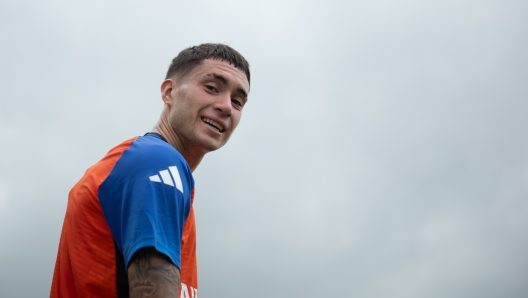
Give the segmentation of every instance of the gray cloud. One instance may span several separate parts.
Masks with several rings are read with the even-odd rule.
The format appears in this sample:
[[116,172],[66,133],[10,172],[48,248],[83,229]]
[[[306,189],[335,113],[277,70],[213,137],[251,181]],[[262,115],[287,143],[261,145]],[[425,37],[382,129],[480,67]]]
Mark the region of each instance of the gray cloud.
[[527,296],[528,250],[528,140],[526,136],[528,103],[528,5],[522,1],[461,1],[425,2],[408,0],[364,2],[283,2],[201,1],[189,3],[71,3],[60,1],[1,3],[0,108],[0,232],[0,263],[4,269],[0,297],[36,297],[48,295],[68,191],[86,170],[119,141],[150,131],[162,109],[158,88],[170,59],[185,47],[203,42],[226,42],[244,54],[252,64],[251,96],[236,134],[224,149],[209,154],[195,172],[200,289],[200,297],[523,297]]

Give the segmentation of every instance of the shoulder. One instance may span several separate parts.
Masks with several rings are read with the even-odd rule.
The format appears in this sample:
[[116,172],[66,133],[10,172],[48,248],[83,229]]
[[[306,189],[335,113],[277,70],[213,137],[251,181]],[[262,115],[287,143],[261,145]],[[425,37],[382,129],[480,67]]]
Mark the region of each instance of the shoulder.
[[130,144],[116,163],[111,176],[117,175],[121,177],[126,176],[128,180],[144,179],[168,171],[173,174],[176,169],[181,179],[188,183],[191,190],[194,185],[194,180],[190,169],[186,161],[180,153],[173,147],[164,141],[154,137],[136,137]]
[[160,165],[176,165],[183,168],[189,168],[187,162],[177,150],[169,144],[162,140],[152,137],[138,137],[123,154],[122,159],[131,162],[137,166],[145,166],[150,167]]

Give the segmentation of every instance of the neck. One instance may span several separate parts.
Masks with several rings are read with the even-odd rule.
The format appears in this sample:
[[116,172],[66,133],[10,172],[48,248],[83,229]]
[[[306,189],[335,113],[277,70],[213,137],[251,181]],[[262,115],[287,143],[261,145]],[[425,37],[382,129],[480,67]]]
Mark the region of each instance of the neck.
[[191,171],[195,170],[201,161],[205,153],[201,153],[201,151],[184,145],[185,143],[174,131],[171,126],[170,123],[167,110],[164,110],[158,122],[154,128],[153,128],[152,132],[158,133],[165,138],[165,140],[177,150],[184,158],[190,167]]

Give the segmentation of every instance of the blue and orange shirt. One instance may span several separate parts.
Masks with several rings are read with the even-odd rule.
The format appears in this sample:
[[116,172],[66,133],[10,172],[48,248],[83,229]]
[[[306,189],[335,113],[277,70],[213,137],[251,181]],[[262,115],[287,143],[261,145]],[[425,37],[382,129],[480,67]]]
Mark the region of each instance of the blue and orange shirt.
[[194,181],[190,168],[181,154],[158,134],[150,133],[142,137],[136,137],[126,141],[111,149],[105,157],[89,169],[69,193],[68,202],[59,247],[51,289],[51,297],[129,297],[127,270],[128,265],[135,252],[144,247],[152,247],[169,257],[180,270],[181,289],[180,298],[197,298],[196,232],[193,207],[194,189]]

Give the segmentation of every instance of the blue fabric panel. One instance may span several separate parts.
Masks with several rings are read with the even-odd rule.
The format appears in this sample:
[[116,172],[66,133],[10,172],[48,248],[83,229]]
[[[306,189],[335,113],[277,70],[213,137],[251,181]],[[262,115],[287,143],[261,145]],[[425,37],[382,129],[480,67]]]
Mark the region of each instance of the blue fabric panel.
[[[126,268],[136,251],[142,248],[152,246],[158,251],[168,256],[176,266],[180,267],[180,252],[184,223],[190,211],[192,190],[194,186],[194,181],[190,168],[179,152],[166,142],[154,136],[147,135],[134,141],[117,162],[109,175],[101,185],[98,194],[103,211],[117,246],[123,255]],[[177,175],[171,175],[170,167],[176,167],[180,177],[183,193],[176,188],[175,180]]]

